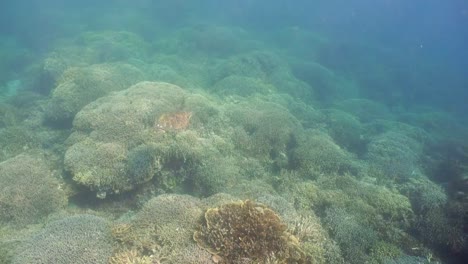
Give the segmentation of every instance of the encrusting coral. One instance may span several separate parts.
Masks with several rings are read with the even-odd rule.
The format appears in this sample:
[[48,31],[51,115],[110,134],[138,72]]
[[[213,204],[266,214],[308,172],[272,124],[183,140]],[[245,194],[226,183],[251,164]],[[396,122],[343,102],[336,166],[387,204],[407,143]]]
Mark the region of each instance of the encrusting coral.
[[279,263],[305,263],[305,258],[304,254],[300,248],[299,241],[287,231],[287,226],[275,212],[267,207],[249,200],[244,201],[234,202],[225,204],[217,208],[208,209],[205,214],[205,223],[194,234],[194,239],[198,245],[213,254],[218,263],[252,263],[265,263],[273,258]]

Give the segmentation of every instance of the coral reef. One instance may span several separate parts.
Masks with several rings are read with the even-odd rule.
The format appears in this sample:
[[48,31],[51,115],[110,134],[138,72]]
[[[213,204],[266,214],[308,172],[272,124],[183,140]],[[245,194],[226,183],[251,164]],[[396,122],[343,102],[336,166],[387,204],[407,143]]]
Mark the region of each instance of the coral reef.
[[328,103],[336,101],[340,99],[356,97],[358,92],[357,85],[354,85],[352,81],[347,80],[332,70],[316,62],[312,62],[294,61],[292,65],[292,73],[299,79],[307,83],[314,90],[314,98],[323,103]]
[[465,223],[465,217],[468,212],[466,205],[463,201],[454,200],[450,200],[445,190],[428,179],[423,177],[411,179],[401,186],[401,192],[405,193],[409,198],[416,213],[414,227],[417,232],[419,237],[429,245],[434,245],[438,247],[448,247],[454,252],[459,252],[466,248],[467,242],[467,238],[463,231]]
[[136,261],[151,261],[148,263],[210,263],[211,259],[211,255],[196,246],[192,238],[193,232],[203,214],[201,201],[196,198],[186,195],[167,194],[158,196],[146,202],[142,209],[129,220],[116,222],[113,227],[113,237],[118,243],[118,250],[112,258],[113,264],[124,263],[129,259]]
[[141,256],[137,250],[133,249],[132,250],[128,250],[120,252],[117,253],[112,256],[109,262],[109,264],[147,264],[158,263],[148,256]]
[[61,76],[57,82],[57,85],[52,92],[51,97],[46,109],[46,119],[53,124],[60,124],[66,122],[70,122],[78,111],[87,104],[113,91],[123,90],[133,84],[144,79],[144,74],[137,67],[123,63],[114,63],[112,64],[98,64],[82,67],[76,67],[68,68]]
[[216,93],[225,96],[231,96],[233,95],[245,97],[250,96],[256,94],[268,94],[273,92],[277,89],[273,85],[266,83],[259,79],[251,77],[233,75],[229,75],[214,84],[211,89]]
[[223,79],[228,76],[233,75],[249,77],[262,79],[268,81],[268,78],[276,71],[282,70],[286,67],[284,62],[276,55],[272,53],[268,52],[264,52],[254,51],[254,52],[238,55],[232,57],[225,61],[217,67],[216,72],[214,72],[215,80],[219,80]]
[[138,58],[143,59],[147,58],[149,45],[138,35],[127,31],[112,31],[87,31],[77,35],[76,37],[61,39],[60,45],[56,45],[44,61],[44,68],[58,78],[67,68],[103,63],[124,62]]
[[243,28],[217,26],[206,24],[200,24],[192,27],[183,28],[175,33],[175,39],[170,42],[174,42],[178,45],[169,47],[174,52],[190,56],[213,57],[225,57],[240,53],[241,51],[254,47],[255,42],[249,40],[249,35]]
[[18,109],[8,104],[6,104],[2,102],[0,102],[0,128],[3,128],[17,125],[18,122],[20,118],[20,114]]
[[371,140],[368,146],[366,156],[369,161],[370,173],[374,176],[389,181],[400,181],[419,176],[421,170],[420,167],[420,157],[422,153],[422,147],[420,143],[413,139],[403,134],[397,132],[389,131],[378,136]]
[[[280,189],[288,199],[294,202],[297,208],[306,211],[313,210],[321,217],[332,238],[337,242],[342,253],[337,252],[333,243],[324,243],[323,247],[327,260],[339,261],[341,255],[350,263],[360,263],[364,261],[379,263],[377,259],[382,258],[418,245],[410,236],[416,216],[409,199],[401,194],[396,190],[378,185],[365,178],[359,180],[349,175],[342,175],[336,176],[326,175],[320,176],[317,180],[305,182],[297,175],[285,172],[283,177],[287,177],[286,182],[287,186]],[[376,248],[377,244],[357,245],[354,236],[361,237],[360,232],[370,237],[373,241],[386,242],[385,247]],[[375,252],[369,256],[369,250]],[[341,228],[350,230],[342,230]]]
[[362,125],[358,119],[354,116],[345,112],[339,110],[333,109],[328,109],[323,111],[325,117],[325,121],[327,126],[328,133],[339,146],[345,149],[350,152],[358,155],[362,155],[366,149],[366,140],[364,134],[364,129]]
[[[359,181],[348,175],[346,176],[331,176],[319,178],[314,189],[315,194],[310,196],[315,208],[321,211],[331,207],[340,208],[344,208],[369,226],[376,230],[380,230],[381,234],[391,241],[398,241],[399,235],[395,237],[390,236],[394,233],[399,234],[401,230],[407,229],[414,217],[414,213],[410,201],[407,197],[400,194],[397,190],[388,188],[363,181]],[[379,219],[379,221],[373,221],[373,219]]]
[[96,140],[104,142],[121,142],[127,146],[134,147],[149,137],[154,137],[156,133],[154,125],[163,114],[190,110],[184,108],[184,103],[188,95],[183,89],[177,86],[166,83],[146,82],[141,82],[127,89],[99,99],[89,104],[80,111],[74,120],[73,125],[76,131],[75,134],[83,134]]
[[97,192],[105,198],[106,192],[117,192],[129,190],[132,186],[128,181],[125,168],[125,162],[127,155],[127,150],[121,145],[117,143],[107,143],[97,142],[88,138],[73,145],[67,149],[64,160],[65,168],[73,173],[73,180],[80,184],[84,185]]
[[361,122],[365,123],[373,121],[377,119],[385,119],[390,120],[393,118],[388,108],[384,105],[375,101],[368,100],[364,99],[346,99],[335,104],[334,108],[338,109],[353,115],[357,117]]
[[213,84],[231,76],[244,77],[255,79],[272,87],[276,87],[273,91],[278,91],[289,94],[297,98],[302,98],[306,100],[312,100],[314,96],[313,93],[313,89],[306,83],[296,78],[285,61],[281,59],[278,55],[270,52],[260,51],[254,51],[233,56],[219,64],[215,69],[213,73]]
[[163,131],[169,131],[186,130],[190,124],[190,120],[192,116],[193,112],[177,112],[173,113],[163,113],[155,123],[155,128],[159,129]]
[[195,244],[191,244],[179,250],[177,254],[171,258],[171,259],[173,263],[182,263],[203,264],[214,264],[219,263],[219,260],[215,258],[208,252],[197,245]]
[[308,258],[309,263],[328,263],[332,264],[342,263],[342,255],[338,248],[330,238],[326,230],[322,226],[320,219],[311,211],[305,211],[294,217],[288,224],[290,233],[298,239],[305,254]]
[[344,210],[335,208],[330,208],[326,211],[325,222],[332,233],[332,237],[337,241],[343,251],[343,253],[348,262],[353,263],[365,263],[368,259],[367,253],[378,240],[378,237],[375,231],[365,226]]
[[405,194],[411,202],[413,208],[415,212],[419,214],[435,209],[440,208],[445,206],[448,201],[448,197],[446,191],[441,187],[436,184],[425,177],[418,177],[416,178],[411,178],[406,182],[399,187],[401,193]]
[[20,225],[38,223],[50,214],[59,211],[65,206],[67,202],[64,191],[60,188],[60,184],[40,154],[33,155],[26,154],[22,154],[0,163],[0,223],[5,224],[15,224]]
[[264,205],[247,200],[239,202],[225,204],[217,208],[208,209],[205,214],[205,223],[201,226],[200,230],[194,233],[194,238],[200,247],[207,249],[211,253],[220,257],[220,261],[224,263],[239,263],[245,259],[257,262],[265,262],[271,258],[275,258],[280,262],[294,261],[298,263],[305,261],[303,253],[300,248],[298,240],[287,231],[287,227],[276,213]]
[[211,83],[211,73],[206,69],[213,70],[213,65],[204,65],[207,63],[206,58],[192,58],[193,53],[187,56],[181,55],[180,56],[171,54],[156,54],[153,58],[153,62],[149,67],[149,72],[152,80],[165,81],[191,89],[195,88],[199,89],[204,87],[208,87]]
[[26,150],[30,149],[34,149],[40,145],[39,140],[37,137],[38,135],[33,133],[24,127],[20,126],[9,126],[4,128],[0,128],[0,147],[2,151],[0,153],[0,161],[3,161],[9,158],[12,158],[22,153]]
[[29,225],[25,227],[18,228],[18,226],[8,225],[10,226],[4,225],[0,225],[0,263],[5,264],[11,264],[14,257],[18,251],[17,249],[21,246],[24,241],[28,239],[33,235],[39,231],[40,226],[36,225]]
[[418,215],[414,226],[420,238],[426,243],[431,246],[446,248],[453,252],[459,253],[466,250],[467,242],[467,236],[464,230],[464,225],[466,225],[466,220],[462,216],[467,214],[468,210],[465,205],[453,202],[453,205],[446,205],[446,208],[434,208]]
[[466,137],[467,130],[466,125],[450,113],[436,109],[432,107],[423,107],[410,112],[402,113],[399,118],[404,122],[425,131],[431,135],[431,136],[443,141],[447,139],[458,140],[463,142]]
[[361,166],[350,153],[334,143],[334,142],[327,134],[316,131],[308,131],[298,139],[295,148],[291,150],[291,155],[289,163],[291,169],[297,170],[303,177],[313,179],[322,174],[348,174],[358,175],[361,170]]
[[301,130],[301,126],[298,120],[290,114],[288,110],[281,105],[258,98],[251,98],[242,103],[235,103],[227,106],[228,115],[232,126],[237,127],[232,137],[236,146],[246,154],[256,158],[263,162],[274,165],[277,170],[288,165],[288,150],[294,142],[296,136]]
[[[283,4],[263,5],[257,1],[211,1],[206,6],[182,0],[129,2],[122,0],[81,9],[83,4],[36,6],[47,15],[45,20],[23,13],[15,27],[0,33],[0,228],[0,263],[109,263],[114,264],[201,263],[296,263],[333,264],[450,263],[467,258],[468,161],[466,104],[462,92],[466,79],[459,76],[463,67],[443,67],[428,57],[418,63],[419,51],[401,62],[401,54],[378,40],[356,38],[349,32],[345,41],[329,30],[313,30],[308,26],[334,22],[320,15],[308,25],[286,26],[299,15],[314,13],[329,6],[312,4],[297,13],[288,5],[287,16],[269,16],[270,12],[283,12]],[[272,19],[279,30],[262,30]],[[55,21],[65,21],[51,28],[40,26]],[[422,71],[408,71],[409,68],[428,68]],[[133,31],[114,31],[115,27]],[[228,12],[213,12],[222,7]],[[433,96],[443,91],[444,97]]]
[[247,178],[246,174],[242,173],[241,168],[242,164],[238,164],[238,159],[231,157],[220,157],[217,155],[211,155],[205,159],[202,166],[198,167],[193,178],[193,182],[192,191],[197,194],[204,196],[209,196],[221,192],[228,192],[231,188],[239,183],[243,179]]
[[152,264],[173,263],[170,258],[166,256],[160,251],[154,252],[150,255],[144,255],[140,253],[137,249],[125,249],[114,254],[110,259],[109,264]]
[[148,228],[155,228],[155,232],[151,235],[156,236],[156,242],[179,246],[190,244],[193,230],[197,227],[198,219],[202,216],[202,212],[200,201],[196,198],[186,195],[161,195],[148,201],[138,214],[136,215],[132,225],[144,232]]
[[107,264],[112,253],[113,249],[111,234],[108,222],[102,218],[91,215],[76,215],[49,223],[45,228],[25,242],[20,247],[12,262],[14,264],[52,263],[61,264],[71,263],[82,264],[96,263],[97,264]]
[[75,39],[73,41],[75,45],[70,45],[68,46],[75,50],[63,51],[69,54],[81,56],[81,61],[85,60],[88,64],[108,62],[123,61],[133,60],[138,58],[143,59],[147,58],[149,46],[140,36],[131,32],[123,31],[89,31],[81,34]]
[[[99,193],[116,193],[133,189],[137,185],[150,180],[161,166],[158,162],[170,163],[169,157],[179,155],[173,146],[181,148],[182,144],[173,144],[173,134],[167,135],[155,126],[157,122],[166,129],[179,128],[185,128],[188,124],[189,118],[182,118],[183,123],[181,126],[180,118],[173,119],[171,113],[183,107],[185,92],[180,88],[171,84],[143,82],[112,96],[102,98],[88,105],[79,112],[74,121],[75,133],[69,138],[70,146],[65,154],[65,166],[72,174],[74,180]],[[184,162],[187,157],[180,157]],[[187,117],[192,115],[181,115]],[[160,157],[165,153],[165,157]]]
[[157,159],[155,146],[151,145],[144,144],[134,148],[130,150],[127,156],[126,169],[126,173],[131,184],[139,184],[147,181],[151,179],[157,171],[161,169],[161,166]]
[[368,263],[386,263],[391,259],[401,258],[403,254],[402,250],[396,246],[390,243],[379,241],[371,249],[370,255],[371,259]]

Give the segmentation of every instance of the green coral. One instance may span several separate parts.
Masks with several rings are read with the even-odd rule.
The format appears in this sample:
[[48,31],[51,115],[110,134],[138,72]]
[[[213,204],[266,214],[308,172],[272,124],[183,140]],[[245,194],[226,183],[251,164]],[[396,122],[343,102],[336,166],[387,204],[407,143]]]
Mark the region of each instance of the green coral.
[[3,128],[11,126],[17,125],[20,118],[19,111],[14,107],[5,103],[1,102],[0,105],[0,128]]
[[[290,183],[286,183],[283,192],[295,202],[296,207],[305,210],[313,210],[319,214],[343,252],[343,257],[351,259],[348,263],[361,263],[372,258],[369,254],[369,250],[374,246],[373,241],[384,241],[394,248],[407,243],[415,216],[408,198],[400,194],[397,190],[373,184],[366,178],[359,180],[349,175],[334,176],[328,175],[319,176],[318,180],[303,182],[298,175],[290,173],[283,173],[284,177],[291,178]],[[363,244],[359,245],[355,240],[362,236],[367,238],[369,242],[358,242]],[[325,245],[331,249],[333,249],[333,245]]]
[[186,195],[181,195],[170,194],[166,195],[161,195],[148,201],[138,213],[132,223],[136,232],[141,234],[140,238],[144,238],[152,242],[150,243],[172,245],[177,248],[181,248],[191,244],[191,239],[193,231],[196,227],[199,219],[203,213],[199,199]]
[[418,176],[420,170],[420,161],[422,154],[422,145],[415,140],[401,133],[390,131],[377,136],[369,143],[366,157],[370,165],[370,173],[374,176],[379,178],[384,181],[399,181],[406,180],[410,178]]
[[294,61],[292,68],[292,72],[296,77],[305,82],[313,89],[315,97],[322,103],[328,103],[343,98],[352,98],[358,96],[356,85],[353,85],[353,82],[345,79],[341,76],[330,69],[316,62],[312,62]]
[[348,263],[365,263],[369,258],[367,253],[378,240],[378,236],[375,231],[361,223],[354,217],[343,209],[335,208],[330,208],[326,210],[324,220],[325,224],[331,232],[333,237],[338,243]]
[[416,178],[411,178],[406,182],[399,186],[400,191],[406,195],[410,200],[413,207],[416,213],[420,214],[434,209],[442,208],[447,204],[448,200],[448,196],[445,190],[440,186],[425,177],[420,177]]
[[154,175],[160,168],[160,164],[157,162],[156,151],[154,146],[148,145],[141,145],[129,151],[127,159],[126,168],[127,173],[129,180],[131,184],[139,184],[147,181],[151,179]]
[[252,98],[246,102],[238,104],[233,104],[228,106],[228,113],[230,120],[232,126],[237,127],[232,136],[237,148],[254,157],[261,161],[275,165],[274,169],[278,169],[288,166],[288,152],[292,145],[294,145],[297,134],[301,131],[301,126],[298,120],[284,107],[276,103],[266,101],[259,98]]
[[289,94],[294,97],[307,100],[311,100],[314,98],[313,89],[305,82],[295,77],[290,68],[285,61],[274,53],[262,51],[256,51],[234,56],[233,56],[219,64],[214,71],[214,83],[220,81],[229,76],[239,76],[246,77],[258,80],[272,87],[277,87],[273,90],[277,90]]
[[261,79],[266,80],[276,71],[284,69],[284,63],[279,57],[272,53],[264,52],[252,52],[247,54],[237,55],[232,57],[225,61],[220,65],[216,69],[214,75],[216,78],[216,80],[220,80],[228,76],[233,75],[243,76]]
[[385,262],[391,259],[396,259],[400,257],[402,257],[403,253],[401,249],[394,245],[383,241],[379,241],[371,248],[370,253],[371,260],[368,262],[372,264],[387,263]]
[[334,141],[326,134],[315,131],[308,131],[297,140],[297,147],[292,150],[289,164],[291,169],[297,170],[303,177],[315,179],[322,174],[348,174],[358,175],[361,169],[359,164],[350,153],[334,143]]
[[392,119],[392,116],[388,108],[384,105],[378,102],[365,99],[346,99],[335,104],[334,108],[338,109],[353,115],[357,117],[361,122],[365,123],[373,121],[379,119]]
[[446,205],[443,207],[432,208],[418,215],[414,226],[420,238],[429,245],[439,247],[449,247],[452,252],[460,252],[466,249],[467,242],[466,241],[466,235],[463,231],[466,225],[466,220],[464,217],[467,213],[466,205],[461,204],[457,202],[452,201],[451,204]]
[[360,122],[357,118],[352,115],[342,111],[334,109],[330,109],[324,111],[326,125],[329,134],[339,146],[353,153],[360,155],[365,152],[366,142],[364,135],[364,129]]
[[89,103],[113,91],[122,90],[135,83],[144,79],[144,73],[134,66],[122,63],[114,63],[112,64],[99,64],[83,67],[73,67],[66,70],[58,80],[57,85],[53,91],[45,112],[47,121],[57,125],[65,122],[70,122],[78,111]]
[[322,226],[320,219],[311,211],[304,211],[298,214],[288,222],[289,230],[300,242],[304,252],[308,257],[309,263],[325,264],[326,263],[335,264],[342,263],[341,253],[336,245]]
[[215,83],[211,89],[216,93],[222,95],[227,96],[234,95],[246,97],[255,94],[268,94],[273,92],[277,89],[270,84],[266,83],[259,79],[251,77],[239,76],[234,75],[230,75]]
[[91,215],[77,215],[58,220],[50,223],[42,230],[23,243],[19,248],[17,253],[13,259],[12,264],[25,264],[46,263],[65,264],[69,263],[84,264],[94,263],[97,264],[107,264],[110,257],[113,251],[112,239],[109,225],[107,221],[99,217]]
[[[230,55],[237,54],[248,47],[251,48],[252,42],[247,42],[246,40],[249,36],[247,32],[241,28],[217,26],[206,24],[199,25],[187,28],[184,28],[176,33],[177,39],[173,40],[171,51],[183,54],[189,56],[200,56],[204,58],[209,57],[225,57]],[[246,45],[246,41],[249,45]]]
[[138,35],[131,32],[123,31],[103,31],[99,32],[85,32],[77,37],[74,42],[76,45],[77,50],[82,52],[81,56],[87,59],[91,63],[113,62],[118,61],[125,61],[137,59],[145,59],[148,55],[149,45],[145,41],[145,40]]
[[180,259],[185,259],[189,257],[188,252],[194,253],[193,258],[207,256],[205,259],[210,259],[208,254],[196,246],[192,239],[193,231],[196,227],[199,219],[203,213],[200,200],[196,198],[186,195],[166,194],[152,198],[144,204],[140,211],[128,219],[119,220],[113,227],[113,234],[123,252],[130,250],[135,250],[141,255],[147,257],[156,256],[163,253],[165,257],[176,263],[185,263],[174,261]]
[[42,220],[50,214],[58,211],[66,205],[66,199],[64,191],[60,189],[59,183],[54,177],[50,169],[40,156],[22,154],[0,163],[0,223],[9,223],[21,225],[36,223]]
[[18,250],[26,240],[30,239],[30,237],[38,232],[42,227],[42,225],[31,225],[18,227],[13,225],[0,225],[0,263],[5,264],[11,264],[14,257],[17,254]]
[[[338,176],[332,177],[328,176],[319,178],[314,201],[314,208],[321,209],[331,206],[345,208],[359,219],[367,223],[376,230],[381,230],[381,235],[385,235],[390,241],[397,241],[398,237],[387,237],[395,232],[400,233],[399,230],[408,228],[414,218],[414,214],[409,199],[401,194],[396,190],[358,180],[349,176]],[[373,219],[381,219],[377,222]]]
[[[209,195],[227,183],[236,179],[236,177],[230,179],[229,176],[235,176],[235,171],[238,170],[236,163],[225,163],[224,160],[229,161],[233,159],[225,158],[218,148],[225,147],[225,143],[217,141],[217,137],[210,137],[206,138],[194,131],[188,130],[179,132],[173,135],[169,134],[164,136],[160,141],[155,144],[158,161],[161,168],[155,176],[155,180],[158,186],[168,189],[172,189],[175,187],[182,187],[191,192],[200,193],[200,195]],[[220,171],[213,170],[216,168],[220,169]],[[221,164],[227,165],[222,168]],[[222,172],[227,172],[223,176]]]
[[143,82],[114,95],[102,98],[88,105],[79,112],[74,121],[75,133],[70,136],[69,140],[70,146],[66,151],[64,160],[65,166],[77,183],[84,185],[104,197],[106,193],[117,193],[130,190],[138,185],[151,179],[161,166],[174,170],[180,169],[181,164],[190,160],[189,156],[193,152],[189,145],[197,139],[192,136],[185,137],[174,133],[165,133],[158,130],[156,125],[161,115],[167,112],[172,112],[179,107],[183,107],[184,93],[182,89],[176,86],[164,83],[157,83]]
[[25,127],[21,126],[9,126],[4,128],[0,128],[0,149],[2,150],[0,153],[0,161],[6,160],[6,159],[14,157],[24,152],[25,150],[37,148],[40,144],[38,137],[38,135],[33,133]]
[[245,175],[242,175],[241,168],[238,163],[238,160],[233,157],[219,157],[212,155],[202,163],[202,165],[198,167],[193,178],[193,187],[192,191],[203,196],[209,196],[219,192],[226,192],[239,181],[244,178],[246,178]]
[[128,181],[125,169],[125,162],[127,155],[127,150],[121,145],[117,143],[104,143],[95,141],[88,138],[71,146],[65,154],[64,161],[65,168],[72,173],[74,181],[83,185],[87,186],[92,190],[102,194],[105,197],[106,192],[115,192],[126,191],[133,187]]
[[143,60],[148,58],[148,53],[149,45],[138,35],[130,32],[122,31],[88,31],[82,33],[75,37],[62,39],[45,60],[45,68],[50,69],[59,74],[68,67],[72,67],[102,63],[125,62],[138,59]]

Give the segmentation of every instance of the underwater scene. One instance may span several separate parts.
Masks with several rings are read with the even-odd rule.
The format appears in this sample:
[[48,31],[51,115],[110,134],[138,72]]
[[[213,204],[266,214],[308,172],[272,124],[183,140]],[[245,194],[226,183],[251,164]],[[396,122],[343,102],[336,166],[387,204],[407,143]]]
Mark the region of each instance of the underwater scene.
[[468,264],[468,4],[466,0],[268,0],[92,0],[3,0],[0,4],[0,264],[402,264]]

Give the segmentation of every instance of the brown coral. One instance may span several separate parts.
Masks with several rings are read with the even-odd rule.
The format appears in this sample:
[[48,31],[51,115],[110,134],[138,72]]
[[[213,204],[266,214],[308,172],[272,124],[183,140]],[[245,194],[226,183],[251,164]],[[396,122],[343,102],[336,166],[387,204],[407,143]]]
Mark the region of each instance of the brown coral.
[[155,127],[160,130],[165,131],[172,131],[185,130],[189,126],[191,117],[192,117],[192,112],[176,112],[174,113],[166,113],[161,115],[155,124]]
[[205,223],[201,226],[200,230],[194,233],[194,239],[199,246],[207,250],[211,253],[220,258],[220,263],[241,263],[242,261],[249,260],[255,263],[264,263],[273,257],[280,263],[303,263],[304,256],[299,246],[299,242],[296,238],[286,231],[287,227],[273,210],[263,205],[248,200],[239,202],[229,203],[217,208],[208,209],[205,214]]

